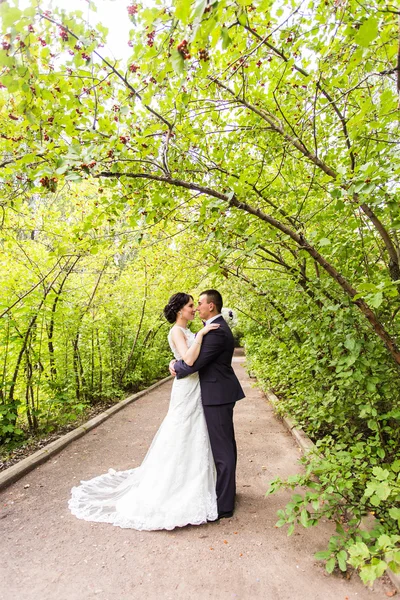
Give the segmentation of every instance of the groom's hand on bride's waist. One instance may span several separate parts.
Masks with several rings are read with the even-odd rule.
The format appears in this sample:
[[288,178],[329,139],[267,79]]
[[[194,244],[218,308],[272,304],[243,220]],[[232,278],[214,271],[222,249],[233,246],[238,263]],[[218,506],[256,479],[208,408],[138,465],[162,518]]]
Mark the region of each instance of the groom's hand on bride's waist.
[[172,376],[176,377],[176,373],[174,369],[174,365],[176,362],[175,358],[173,361],[172,359],[170,363],[169,364],[169,370]]

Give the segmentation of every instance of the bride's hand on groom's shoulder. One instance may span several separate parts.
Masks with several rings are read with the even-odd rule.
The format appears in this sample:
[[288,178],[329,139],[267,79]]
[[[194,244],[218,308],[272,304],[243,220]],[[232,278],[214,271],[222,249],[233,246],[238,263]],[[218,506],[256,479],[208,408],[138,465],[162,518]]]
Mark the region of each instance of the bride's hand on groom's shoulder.
[[208,325],[207,325],[202,329],[200,330],[204,337],[207,333],[220,327],[220,326],[221,325],[212,323]]
[[176,360],[174,359],[170,361],[169,366],[169,370],[171,375],[175,377],[176,375],[176,373],[174,369],[174,365],[176,362]]

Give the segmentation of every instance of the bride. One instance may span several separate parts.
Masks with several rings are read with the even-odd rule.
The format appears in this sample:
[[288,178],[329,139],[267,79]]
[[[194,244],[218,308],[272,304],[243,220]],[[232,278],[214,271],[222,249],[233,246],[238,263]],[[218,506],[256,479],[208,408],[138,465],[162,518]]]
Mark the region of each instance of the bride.
[[[168,413],[155,436],[141,465],[136,468],[118,472],[113,469],[88,481],[81,481],[81,486],[73,487],[69,507],[76,517],[87,521],[106,522],[124,528],[144,530],[172,529],[190,524],[198,525],[218,518],[216,494],[216,472],[201,400],[199,377],[197,372],[182,379],[174,379]],[[164,309],[164,315],[169,322],[174,324],[168,335],[169,344],[176,359],[182,359],[191,367],[199,354],[204,335],[220,326],[212,324],[205,327],[195,336],[187,327],[188,322],[194,320],[195,312],[193,297],[185,293],[177,293],[172,296]]]

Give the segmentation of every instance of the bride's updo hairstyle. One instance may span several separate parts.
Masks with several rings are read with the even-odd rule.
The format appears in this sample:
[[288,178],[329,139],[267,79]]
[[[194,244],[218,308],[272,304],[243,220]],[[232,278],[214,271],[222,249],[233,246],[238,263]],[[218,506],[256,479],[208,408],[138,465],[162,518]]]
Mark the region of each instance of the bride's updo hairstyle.
[[193,300],[192,296],[185,293],[179,292],[173,295],[172,295],[167,304],[164,308],[164,316],[170,324],[175,323],[178,312],[191,300]]

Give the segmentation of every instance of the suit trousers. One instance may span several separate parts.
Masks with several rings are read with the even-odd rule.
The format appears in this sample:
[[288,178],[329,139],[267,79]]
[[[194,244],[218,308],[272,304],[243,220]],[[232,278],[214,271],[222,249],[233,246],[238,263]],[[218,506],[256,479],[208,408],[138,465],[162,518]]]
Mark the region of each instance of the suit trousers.
[[229,512],[234,510],[236,487],[236,474],[237,450],[234,431],[233,418],[233,410],[236,402],[230,404],[216,405],[207,405],[203,406],[212,450],[217,472],[217,480],[216,487],[218,511],[219,514]]

